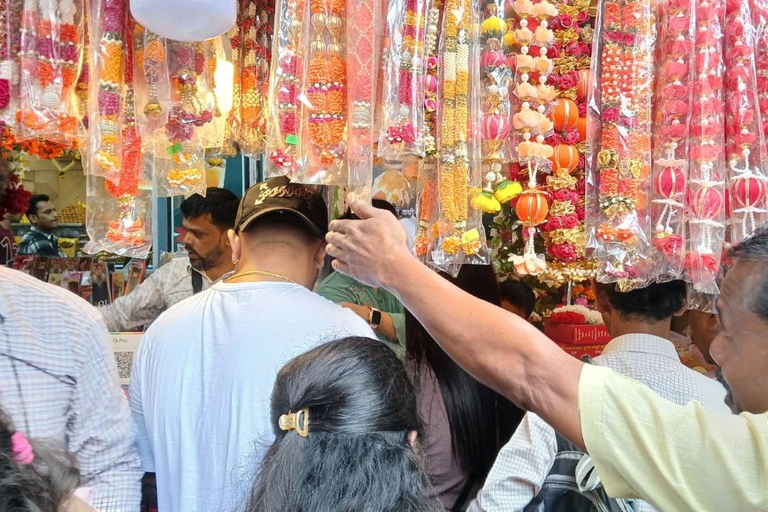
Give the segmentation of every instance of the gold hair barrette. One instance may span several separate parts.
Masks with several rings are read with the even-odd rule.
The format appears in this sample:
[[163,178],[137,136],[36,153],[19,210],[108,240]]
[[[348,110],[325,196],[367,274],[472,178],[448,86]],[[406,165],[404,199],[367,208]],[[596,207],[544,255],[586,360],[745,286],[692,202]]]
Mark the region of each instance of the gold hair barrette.
[[286,431],[294,430],[302,437],[307,437],[309,425],[309,413],[307,408],[286,414],[281,415],[279,419],[279,426],[281,430]]

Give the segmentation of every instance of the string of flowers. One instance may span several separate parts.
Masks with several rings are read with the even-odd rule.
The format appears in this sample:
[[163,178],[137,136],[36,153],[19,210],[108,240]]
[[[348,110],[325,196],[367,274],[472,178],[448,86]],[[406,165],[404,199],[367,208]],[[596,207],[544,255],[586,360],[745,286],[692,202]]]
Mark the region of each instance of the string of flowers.
[[303,89],[303,68],[302,37],[302,21],[305,10],[305,2],[301,0],[283,0],[279,5],[273,42],[273,56],[272,60],[275,64],[271,71],[269,101],[271,122],[269,128],[268,147],[270,168],[268,174],[286,174],[292,178],[297,174],[299,167],[297,156],[300,129],[298,112],[300,107],[298,100],[300,93]]
[[511,254],[509,259],[519,275],[540,275],[546,268],[545,259],[536,254],[534,240],[537,226],[545,220],[548,212],[548,205],[539,186],[538,177],[550,173],[553,148],[546,143],[546,136],[554,129],[554,123],[546,116],[550,103],[556,98],[556,90],[546,83],[554,65],[549,56],[549,49],[554,41],[554,33],[549,27],[549,20],[558,14],[557,8],[545,0],[534,5],[530,0],[515,0],[513,7],[519,20],[515,35],[515,41],[520,47],[515,59],[514,95],[518,98],[520,110],[512,116],[512,125],[516,132],[512,139],[520,170],[528,175],[527,189],[522,192],[515,206],[515,210],[523,226],[523,237],[528,239],[523,254]]
[[[91,134],[91,143],[94,150],[94,165],[91,172],[104,176],[110,181],[116,181],[121,167],[121,153],[119,116],[122,111],[122,103],[121,92],[123,88],[124,58],[124,48],[123,39],[125,20],[125,0],[101,0],[100,7],[101,26],[91,32],[101,38],[94,49],[96,63],[98,88],[97,97],[98,121],[94,124],[98,131]],[[92,16],[92,22],[97,22]]]
[[347,101],[347,109],[349,113],[348,138],[349,151],[348,156],[348,190],[366,197],[370,195],[373,171],[374,143],[374,121],[375,86],[377,79],[379,64],[375,57],[378,53],[377,43],[379,28],[376,17],[380,9],[379,2],[353,2],[348,6],[346,27],[355,27],[347,32],[347,57],[349,64],[349,87]]
[[550,20],[550,28],[554,31],[555,41],[547,54],[554,61],[554,72],[547,78],[547,83],[556,89],[560,98],[550,114],[556,129],[545,139],[553,148],[552,164],[553,174],[546,178],[547,190],[553,201],[549,217],[542,228],[548,260],[547,269],[539,278],[556,286],[568,281],[583,281],[594,277],[594,260],[585,258],[586,240],[584,221],[586,217],[584,176],[586,143],[586,117],[591,59],[594,17],[596,13],[595,5],[588,1],[576,0],[571,2],[564,2],[558,6],[559,14]]
[[689,233],[684,265],[695,292],[712,295],[718,293],[717,279],[720,267],[721,251],[725,237],[725,191],[726,169],[724,152],[725,124],[723,93],[723,78],[725,71],[723,59],[724,42],[725,0],[712,0],[698,3],[695,8],[696,28],[695,32],[694,89],[690,135],[687,228]]
[[438,38],[442,0],[435,0],[428,11],[427,20],[427,32],[425,40],[426,69],[424,79],[424,103],[425,119],[423,135],[426,159],[422,162],[419,171],[417,198],[418,231],[415,238],[414,249],[417,256],[424,260],[433,241],[430,236],[429,226],[437,218],[437,163],[435,159],[437,155],[438,105]]
[[692,80],[693,62],[693,37],[695,6],[691,0],[668,0],[660,4],[659,36],[658,44],[662,51],[658,67],[660,71],[657,82],[654,154],[654,164],[652,198],[653,245],[655,249],[656,275],[663,278],[678,279],[683,275],[683,256],[685,233],[684,213],[688,174],[688,147],[693,91]]
[[242,27],[244,15],[244,9],[242,9],[242,4],[244,0],[238,0],[238,7],[237,20],[235,24],[226,34],[232,48],[233,76],[232,105],[227,115],[227,119],[225,124],[224,147],[224,153],[235,155],[238,149],[235,146],[236,140],[240,130],[242,116],[241,109],[241,100],[242,60],[240,49],[242,41]]
[[389,32],[394,39],[392,46],[396,51],[389,51],[387,71],[391,77],[397,77],[387,81],[386,102],[379,143],[379,156],[390,159],[399,159],[407,156],[418,157],[425,156],[424,141],[422,137],[425,114],[423,98],[425,93],[425,70],[426,48],[425,41],[430,5],[429,0],[407,0],[403,2],[392,2],[389,8],[395,12],[387,17],[390,21]]
[[611,0],[604,2],[600,35],[602,45],[602,74],[600,78],[602,123],[599,152],[596,161],[596,168],[599,172],[599,215],[596,219],[596,258],[599,262],[598,279],[605,282],[617,282],[622,290],[644,285],[645,276],[651,276],[650,225],[648,202],[651,167],[651,124],[654,53],[656,44],[656,27],[651,4],[648,0],[636,0],[621,2]]
[[726,2],[725,38],[726,90],[727,113],[726,118],[726,145],[731,205],[731,244],[737,244],[768,220],[768,209],[766,203],[766,177],[764,169],[766,155],[764,146],[759,143],[765,140],[763,129],[755,110],[757,86],[755,48],[756,30],[753,25],[749,3]]
[[9,108],[11,99],[11,83],[13,76],[13,56],[11,52],[11,41],[10,24],[9,20],[11,4],[10,0],[2,0],[0,3],[0,117],[7,118],[7,114],[5,111]]
[[271,37],[272,27],[269,14],[266,10],[270,3],[257,0],[247,0],[242,7],[245,11],[242,21],[243,43],[243,51],[241,75],[241,124],[238,141],[241,150],[250,154],[256,154],[263,150],[265,140],[266,122],[264,114],[265,98],[269,77],[269,63],[270,59],[269,44]]
[[343,159],[345,152],[346,104],[346,73],[344,39],[344,19],[346,8],[346,0],[310,0],[311,23],[314,30],[314,38],[310,45],[311,55],[308,67],[308,86],[306,95],[310,103],[306,109],[309,139],[307,174],[298,178],[303,181],[330,183],[340,183]]
[[483,140],[481,148],[484,174],[483,192],[475,197],[475,206],[487,213],[498,213],[501,209],[501,204],[507,202],[522,191],[520,185],[509,181],[502,173],[502,165],[510,160],[507,141],[510,131],[511,105],[509,98],[509,88],[512,82],[512,73],[503,50],[502,43],[507,32],[512,30],[502,16],[504,3],[495,1],[485,3],[486,16],[480,27],[483,48],[480,63],[484,98],[481,131]]

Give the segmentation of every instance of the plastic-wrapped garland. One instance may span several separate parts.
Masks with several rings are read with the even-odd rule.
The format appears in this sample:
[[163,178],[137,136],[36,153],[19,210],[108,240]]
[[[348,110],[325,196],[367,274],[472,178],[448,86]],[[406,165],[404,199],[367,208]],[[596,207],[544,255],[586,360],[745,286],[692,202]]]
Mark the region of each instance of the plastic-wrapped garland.
[[14,14],[12,11],[12,0],[2,0],[0,3],[0,113],[0,117],[7,125],[15,116],[15,108],[11,105],[14,58],[11,40],[12,41],[14,34],[11,30],[10,16]]
[[652,6],[648,0],[635,0],[627,3],[610,0],[603,3],[599,35],[602,45],[601,105],[602,131],[600,138],[600,150],[595,161],[599,176],[599,210],[596,235],[597,247],[595,256],[599,262],[598,279],[603,282],[617,282],[621,289],[628,290],[644,284],[652,275],[652,265],[650,250],[650,217],[648,211],[648,202],[651,168],[651,126],[653,69],[656,40],[656,29]]
[[242,35],[241,28],[244,14],[243,10],[239,5],[238,9],[237,22],[226,34],[231,46],[231,55],[234,68],[233,75],[232,105],[227,115],[227,120],[225,124],[224,145],[224,153],[231,155],[236,154],[237,150],[235,143],[240,130],[241,120],[241,90],[242,64],[241,51]]
[[263,150],[266,127],[266,120],[264,112],[265,102],[265,84],[269,78],[269,34],[272,30],[268,14],[265,10],[267,3],[257,0],[247,0],[244,6],[245,13],[242,21],[243,39],[243,55],[241,77],[241,110],[242,122],[239,135],[237,140],[241,150],[253,155]]
[[660,5],[659,46],[662,50],[659,65],[660,75],[657,81],[653,185],[652,193],[653,245],[656,251],[655,261],[656,265],[655,275],[663,279],[680,279],[683,274],[683,260],[685,241],[685,196],[688,178],[688,148],[693,92],[694,3],[690,0],[667,0]]
[[139,80],[135,80],[136,97],[142,101],[138,104],[139,124],[142,131],[148,134],[168,123],[171,104],[170,79],[168,72],[168,65],[165,39],[150,31],[139,27],[135,43],[141,47],[141,57],[138,61],[137,74]]
[[105,177],[111,181],[116,181],[121,167],[120,115],[122,111],[122,91],[124,83],[124,38],[126,4],[125,0],[101,0],[99,16],[91,16],[92,28],[91,37],[99,39],[92,42],[93,58],[91,62],[96,62],[96,73],[91,82],[91,90],[97,93],[91,97],[91,104],[95,103],[97,114],[91,127],[91,144],[94,161],[90,172]]
[[388,159],[399,159],[407,156],[424,157],[425,153],[423,134],[424,118],[425,114],[423,101],[425,85],[426,31],[429,15],[429,0],[405,0],[389,4],[392,11],[388,17],[389,23],[388,29],[394,43],[388,57],[387,71],[389,78],[388,85],[385,95],[386,103],[384,113],[385,117],[379,140],[379,155]]
[[474,230],[470,233],[465,232],[469,215],[469,172],[470,156],[469,152],[470,116],[470,48],[471,6],[462,0],[450,0],[445,6],[443,25],[442,61],[443,65],[443,99],[440,129],[440,167],[439,172],[440,214],[447,226],[440,245],[445,258],[436,263],[440,265],[461,264],[463,255],[472,256],[481,251],[483,242]]
[[727,2],[725,28],[726,100],[728,106],[726,118],[726,146],[729,176],[729,190],[731,202],[731,243],[737,244],[768,220],[768,210],[766,206],[766,177],[764,168],[765,162],[765,147],[758,142],[764,140],[763,127],[756,113],[757,87],[755,57],[754,53],[756,36],[748,2],[733,3]]
[[347,89],[345,56],[344,23],[346,8],[346,0],[310,0],[310,13],[313,32],[307,73],[306,96],[309,102],[303,107],[306,120],[306,136],[301,138],[301,152],[308,160],[306,168],[297,178],[298,182],[333,184],[341,184],[346,182],[343,175],[346,137],[346,93]]
[[717,282],[725,233],[725,184],[724,127],[723,78],[725,71],[723,59],[725,0],[711,0],[697,3],[695,13],[696,24],[695,39],[694,99],[690,131],[689,172],[687,197],[688,207],[687,219],[688,227],[687,251],[684,261],[688,279],[696,292],[713,295],[719,292]]
[[269,155],[268,176],[286,174],[292,179],[298,174],[300,166],[297,153],[297,147],[299,143],[300,124],[298,96],[303,89],[304,68],[303,64],[305,56],[302,50],[306,42],[304,37],[302,20],[309,7],[308,0],[282,0],[278,5],[275,21],[273,52],[269,95],[270,121],[267,148]]
[[380,30],[377,21],[377,14],[381,8],[378,1],[372,2],[354,2],[350,4],[346,13],[347,41],[348,81],[349,85],[347,97],[349,151],[348,156],[348,191],[364,197],[370,197],[373,177],[374,139],[374,109],[377,78],[379,70],[378,53],[378,34]]
[[[512,183],[504,183],[506,180],[502,173],[502,164],[509,161],[507,141],[510,131],[511,105],[509,98],[509,88],[512,82],[512,71],[509,67],[502,46],[503,39],[509,29],[507,23],[503,17],[503,2],[489,1],[485,7],[485,18],[480,26],[481,38],[483,45],[480,62],[483,93],[486,99],[481,123],[483,172],[485,172],[482,194],[476,197],[477,206],[487,213],[498,213],[501,209],[501,198],[506,202],[514,198]],[[503,183],[498,197],[494,195],[494,189]]]
[[414,251],[418,257],[425,261],[436,236],[431,236],[430,229],[437,217],[437,203],[438,187],[437,164],[435,158],[437,154],[438,113],[439,109],[438,96],[438,38],[442,1],[436,0],[432,4],[428,12],[427,21],[427,32],[425,40],[425,49],[426,61],[424,81],[424,102],[425,120],[423,132],[426,159],[420,163],[417,187],[416,213],[418,220],[418,229],[414,244]]

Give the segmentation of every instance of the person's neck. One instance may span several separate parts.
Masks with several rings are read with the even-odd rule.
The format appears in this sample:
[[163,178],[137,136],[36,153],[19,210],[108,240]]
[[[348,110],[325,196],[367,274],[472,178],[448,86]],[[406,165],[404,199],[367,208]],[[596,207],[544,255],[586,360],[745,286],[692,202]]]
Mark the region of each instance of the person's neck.
[[669,320],[658,322],[651,322],[628,319],[615,316],[611,321],[611,327],[610,334],[612,339],[625,335],[632,334],[643,334],[655,336],[669,340],[671,331]]
[[215,282],[228,273],[232,272],[236,267],[229,261],[224,261],[204,271],[205,276],[212,282]]
[[38,225],[34,225],[33,223],[32,227],[45,234],[50,234],[54,231],[52,230],[47,230],[42,227]]
[[[236,267],[232,282],[259,282],[264,281],[287,282],[293,282],[311,290],[314,285],[315,280],[315,276],[311,276],[309,272],[302,270],[305,267],[296,259],[286,255],[285,257],[258,258],[242,260]],[[253,271],[255,273],[248,275],[242,275]],[[260,274],[255,272],[263,272],[266,274]],[[235,277],[240,275],[243,277]]]
[[12,223],[10,218],[6,217],[2,219],[0,219],[0,225],[3,229],[10,230],[12,226]]

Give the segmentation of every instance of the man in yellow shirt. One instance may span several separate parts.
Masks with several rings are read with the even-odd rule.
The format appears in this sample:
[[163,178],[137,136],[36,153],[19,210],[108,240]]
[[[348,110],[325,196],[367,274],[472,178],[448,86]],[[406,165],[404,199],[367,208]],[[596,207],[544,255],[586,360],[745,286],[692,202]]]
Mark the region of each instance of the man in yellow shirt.
[[329,254],[335,258],[334,268],[367,284],[388,289],[410,310],[449,354],[476,378],[526,409],[536,413],[567,438],[589,452],[607,491],[613,497],[642,498],[660,510],[768,510],[768,301],[768,231],[762,230],[734,250],[735,264],[724,282],[719,306],[724,330],[710,349],[730,386],[735,404],[743,413],[738,416],[705,413],[697,403],[681,407],[659,397],[646,387],[608,369],[582,363],[569,356],[526,321],[464,293],[422,265],[407,251],[405,234],[394,218],[359,201],[352,201],[352,210],[363,220],[334,221],[327,237]]

